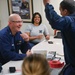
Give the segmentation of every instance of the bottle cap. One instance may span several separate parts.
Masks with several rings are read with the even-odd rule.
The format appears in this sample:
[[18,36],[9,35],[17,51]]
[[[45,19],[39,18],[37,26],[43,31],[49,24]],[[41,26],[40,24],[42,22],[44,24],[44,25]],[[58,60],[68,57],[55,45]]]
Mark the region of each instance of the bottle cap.
[[14,67],[9,67],[9,71],[10,73],[14,73],[16,70],[16,68]]

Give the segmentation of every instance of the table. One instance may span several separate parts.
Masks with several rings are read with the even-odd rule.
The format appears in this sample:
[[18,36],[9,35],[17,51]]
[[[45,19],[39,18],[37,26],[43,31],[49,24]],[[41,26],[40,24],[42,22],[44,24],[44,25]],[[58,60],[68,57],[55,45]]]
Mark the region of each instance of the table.
[[[38,44],[32,48],[32,52],[34,53],[34,51],[38,50],[36,51],[41,50],[47,50],[47,52],[52,51],[56,51],[56,55],[59,56],[61,56],[63,58],[64,55],[63,50],[62,39],[55,38],[54,39],[52,35],[50,38],[51,39],[47,41],[45,40]],[[52,41],[53,43],[54,44],[50,44],[47,42]]]
[[[62,39],[55,38],[52,36],[51,35],[50,40],[46,41],[48,40],[45,40],[38,44],[32,48],[32,52],[34,53],[34,51],[43,50],[47,50],[47,54],[49,51],[56,51],[56,57],[61,57],[61,60],[64,61],[64,55],[63,50]],[[58,74],[62,68],[57,68],[59,69],[53,69],[51,73],[51,75],[58,75]],[[53,43],[54,44],[49,44],[48,41],[52,41]]]
[[[51,36],[49,41],[52,41],[53,43],[54,44],[49,44],[48,41],[45,40],[38,44],[34,46],[31,50],[34,54],[35,49],[36,50],[47,50],[47,52],[50,51],[56,51],[56,55],[60,57],[64,60],[63,47],[62,43],[62,39],[56,39],[52,37]],[[3,68],[2,74],[0,75],[4,74],[2,75],[22,75],[21,72],[21,65],[23,61],[11,61],[2,66]],[[58,75],[58,74],[61,69],[62,68],[57,68],[59,69],[53,69],[51,73],[51,75]],[[16,67],[17,72],[16,70],[16,72],[11,74],[10,72],[9,74],[9,67]]]

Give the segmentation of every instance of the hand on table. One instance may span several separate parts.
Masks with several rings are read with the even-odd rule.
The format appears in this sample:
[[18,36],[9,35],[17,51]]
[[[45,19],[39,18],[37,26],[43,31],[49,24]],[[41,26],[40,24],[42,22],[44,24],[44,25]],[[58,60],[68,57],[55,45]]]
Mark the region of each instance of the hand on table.
[[28,56],[32,54],[31,50],[29,50],[26,52],[27,56]]
[[50,35],[48,35],[45,37],[47,41],[48,40],[50,39]]

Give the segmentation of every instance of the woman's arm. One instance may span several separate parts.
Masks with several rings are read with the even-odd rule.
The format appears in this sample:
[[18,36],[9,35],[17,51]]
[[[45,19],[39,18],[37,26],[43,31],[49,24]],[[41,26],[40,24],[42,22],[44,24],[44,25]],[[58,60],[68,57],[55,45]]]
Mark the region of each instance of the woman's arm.
[[26,32],[26,33],[29,37],[29,40],[41,39],[43,36],[43,35],[34,36],[30,36],[30,32]]

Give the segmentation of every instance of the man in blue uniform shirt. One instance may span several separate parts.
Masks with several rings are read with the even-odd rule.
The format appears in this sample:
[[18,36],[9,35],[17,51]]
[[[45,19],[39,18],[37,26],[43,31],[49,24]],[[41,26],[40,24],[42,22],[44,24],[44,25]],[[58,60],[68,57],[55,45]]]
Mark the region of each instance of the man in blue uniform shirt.
[[[0,33],[0,61],[3,65],[4,64],[11,60],[21,60],[26,56],[30,55],[31,53],[30,48],[31,50],[31,48],[28,42],[29,38],[25,33],[21,33],[20,29],[22,25],[22,21],[21,17],[17,14],[11,14],[9,17],[8,26],[1,30]],[[19,50],[21,50],[22,54],[19,54]]]
[[43,0],[45,7],[45,11],[46,17],[53,29],[56,29],[61,31],[63,44],[64,46],[64,56],[67,67],[65,67],[63,72],[65,73],[62,75],[75,75],[75,12],[74,14],[75,10],[75,6],[72,4],[70,3],[72,2],[62,1],[60,4],[60,9],[59,7],[60,11],[60,12],[62,16],[62,17],[57,14],[54,10],[54,8],[50,3],[49,5],[50,1],[51,0]]

